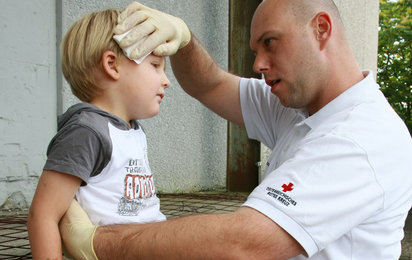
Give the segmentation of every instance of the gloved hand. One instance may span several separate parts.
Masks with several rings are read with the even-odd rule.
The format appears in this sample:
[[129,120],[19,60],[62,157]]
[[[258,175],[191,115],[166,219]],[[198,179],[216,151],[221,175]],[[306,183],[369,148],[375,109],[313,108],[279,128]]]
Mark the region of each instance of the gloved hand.
[[187,26],[182,19],[170,15],[147,7],[137,2],[131,2],[120,15],[118,19],[118,24],[114,30],[115,35],[122,34],[130,30],[132,30],[119,43],[120,47],[124,48],[130,46],[136,42],[147,36],[149,36],[146,40],[132,51],[129,58],[133,59],[137,59],[148,53],[152,50],[155,55],[160,56],[169,56],[175,54],[179,49],[184,47],[190,42],[191,34]]
[[[69,208],[65,214],[62,218],[59,224],[60,233],[62,238],[62,241],[64,245],[63,252],[67,258],[73,259],[84,260],[98,259],[94,251],[93,246],[93,238],[96,230],[98,226],[93,226],[89,218],[85,212],[81,207],[76,200],[73,200]],[[71,254],[67,254],[68,251]]]

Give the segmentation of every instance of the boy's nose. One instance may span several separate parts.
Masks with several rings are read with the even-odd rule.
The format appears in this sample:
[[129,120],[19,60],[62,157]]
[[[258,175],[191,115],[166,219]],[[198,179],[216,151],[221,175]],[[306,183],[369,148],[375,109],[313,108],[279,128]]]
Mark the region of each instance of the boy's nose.
[[162,85],[164,88],[168,88],[170,86],[170,82],[166,75],[164,75],[162,83]]

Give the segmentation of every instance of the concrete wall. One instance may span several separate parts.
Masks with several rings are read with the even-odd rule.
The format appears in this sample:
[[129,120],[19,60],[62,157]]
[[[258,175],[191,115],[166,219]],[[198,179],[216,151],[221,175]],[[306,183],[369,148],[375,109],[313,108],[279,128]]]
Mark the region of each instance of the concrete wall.
[[[48,143],[56,131],[56,116],[73,104],[79,102],[72,95],[68,86],[62,78],[57,60],[57,47],[62,36],[73,21],[88,12],[108,7],[117,7],[124,8],[131,1],[119,0],[20,0],[16,2],[1,0],[2,6],[0,13],[0,49],[0,80],[1,84],[0,115],[0,206],[11,196],[30,204],[36,185],[46,158],[45,154]],[[149,158],[158,191],[163,192],[177,192],[215,189],[224,187],[226,176],[226,134],[227,123],[206,109],[198,102],[189,97],[181,90],[172,74],[169,63],[168,77],[171,81],[171,87],[167,90],[159,115],[151,119],[141,121],[147,132],[149,147]],[[210,51],[220,65],[226,69],[228,61],[228,0],[141,0],[141,3],[182,18]],[[354,52],[362,68],[368,68],[376,71],[376,55],[377,49],[379,0],[338,0],[337,3],[344,19]]]
[[1,4],[0,17],[0,108],[0,205],[15,192],[20,192],[21,198],[25,198],[26,202],[30,202],[32,197],[46,157],[45,153],[48,143],[55,133],[56,123],[56,29],[55,0],[39,0],[9,1],[3,0]]

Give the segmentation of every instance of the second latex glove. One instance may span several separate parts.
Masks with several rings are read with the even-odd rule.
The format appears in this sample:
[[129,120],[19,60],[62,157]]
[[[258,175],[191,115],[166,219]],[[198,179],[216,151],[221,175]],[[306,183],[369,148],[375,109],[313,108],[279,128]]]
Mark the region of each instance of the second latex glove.
[[69,208],[66,213],[61,220],[59,224],[60,232],[65,249],[71,254],[65,256],[69,258],[74,258],[80,260],[96,260],[98,259],[94,251],[93,246],[93,238],[97,227],[93,226],[89,218],[85,212],[81,207],[76,200],[73,200]]
[[190,42],[191,34],[187,26],[182,19],[173,16],[145,6],[137,2],[133,2],[121,13],[118,19],[118,24],[113,32],[117,35],[125,33],[127,31],[132,30],[119,43],[120,47],[125,48],[132,45],[147,36],[149,37],[141,44],[134,49],[130,54],[130,59],[137,59],[141,57],[152,50],[155,55],[160,56],[169,56],[175,54],[179,49],[184,47]]

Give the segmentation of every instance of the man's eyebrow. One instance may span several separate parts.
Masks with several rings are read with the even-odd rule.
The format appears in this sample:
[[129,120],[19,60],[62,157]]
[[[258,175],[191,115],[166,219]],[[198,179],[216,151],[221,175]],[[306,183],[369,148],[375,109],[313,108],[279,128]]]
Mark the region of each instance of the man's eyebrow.
[[266,31],[258,38],[257,43],[261,42],[263,39],[264,38],[269,34],[272,34],[273,36],[274,37],[280,33],[279,31],[275,30],[268,30],[270,31]]

